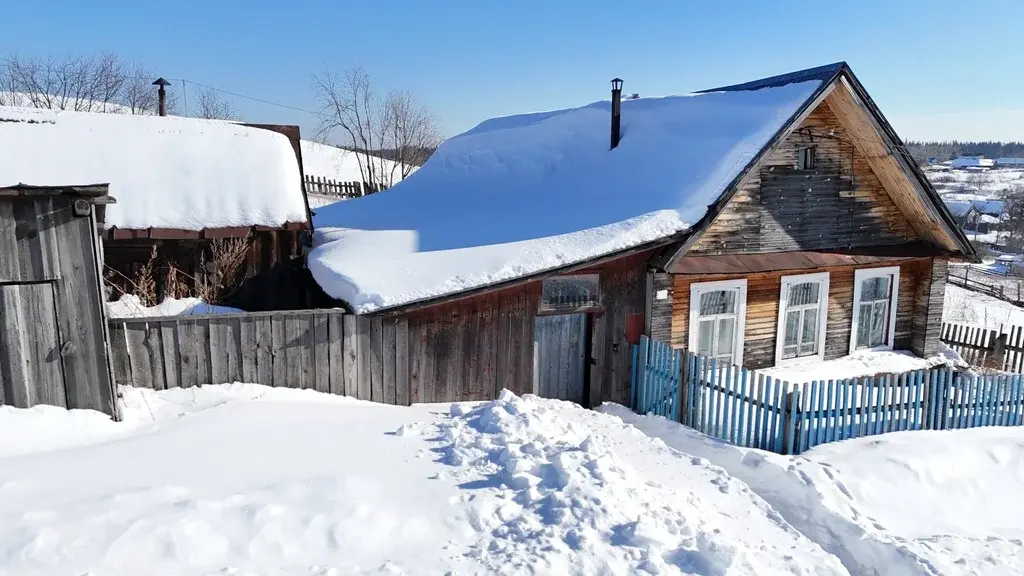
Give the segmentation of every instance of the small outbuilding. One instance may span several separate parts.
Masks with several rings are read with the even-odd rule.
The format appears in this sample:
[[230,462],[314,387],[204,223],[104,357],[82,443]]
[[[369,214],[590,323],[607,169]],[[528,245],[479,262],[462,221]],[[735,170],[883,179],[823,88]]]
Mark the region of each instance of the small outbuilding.
[[18,185],[0,188],[0,403],[25,408],[42,403],[74,409],[93,409],[116,417],[116,405],[108,358],[107,331],[100,267],[101,242],[96,219],[96,208],[109,202],[106,185],[43,187]]

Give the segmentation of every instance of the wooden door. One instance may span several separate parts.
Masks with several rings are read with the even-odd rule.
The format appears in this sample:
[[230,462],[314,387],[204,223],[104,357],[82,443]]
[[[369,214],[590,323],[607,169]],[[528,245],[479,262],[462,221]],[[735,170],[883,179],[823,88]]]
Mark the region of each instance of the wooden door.
[[584,404],[584,388],[586,314],[568,314],[536,317],[534,335],[534,392],[541,397],[562,399]]
[[43,404],[67,407],[67,400],[55,302],[53,282],[0,284],[0,403],[22,408]]

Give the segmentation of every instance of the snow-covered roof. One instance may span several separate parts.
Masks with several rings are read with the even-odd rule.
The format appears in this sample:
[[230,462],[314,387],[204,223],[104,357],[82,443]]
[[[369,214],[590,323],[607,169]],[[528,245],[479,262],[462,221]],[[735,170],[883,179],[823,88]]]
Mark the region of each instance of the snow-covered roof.
[[994,161],[996,165],[1019,165],[1024,166],[1024,158],[1008,157],[998,158]]
[[105,226],[131,229],[168,228],[191,230],[254,225],[279,226],[289,222],[306,222],[306,212],[298,163],[288,138],[282,134],[223,121],[137,115],[111,114],[0,107],[0,185],[20,183],[35,185],[64,185],[110,183],[109,193],[118,201],[106,209]]
[[973,205],[971,202],[955,201],[944,201],[951,214],[956,217],[962,217],[968,213],[972,209]]
[[969,157],[962,157],[953,159],[951,163],[952,167],[957,168],[980,167],[990,167],[994,165],[994,160],[981,157]]
[[385,192],[320,208],[313,220],[318,232],[308,263],[315,279],[330,296],[344,300],[361,314],[568,266],[669,237],[691,228],[780,129],[821,86],[820,78],[755,90],[746,89],[624,101],[622,105],[622,140],[616,149],[609,151],[610,102],[598,102],[578,108],[495,118],[445,142],[416,174]]
[[973,201],[973,204],[980,213],[996,216],[1001,215],[1005,206],[1005,201],[996,199],[990,199],[977,199]]
[[[385,159],[374,157],[364,153],[359,153],[337,147],[310,141],[301,140],[301,149],[304,175],[309,176],[321,177],[344,182],[360,181],[364,180],[360,167],[361,162],[366,172],[366,166],[373,166],[375,170],[383,170],[388,181],[398,181],[402,179],[402,169],[399,163]],[[414,172],[418,167],[411,167],[410,173]]]
[[978,219],[978,223],[989,224],[996,224],[1000,223],[1000,218],[986,214],[981,214]]

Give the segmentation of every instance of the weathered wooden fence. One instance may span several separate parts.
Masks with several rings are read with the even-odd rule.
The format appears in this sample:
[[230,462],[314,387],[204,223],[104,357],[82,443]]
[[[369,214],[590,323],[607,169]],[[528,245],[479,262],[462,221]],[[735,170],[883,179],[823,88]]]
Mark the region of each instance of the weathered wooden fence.
[[408,324],[402,320],[358,317],[339,310],[304,310],[297,311],[196,316],[183,316],[110,320],[109,327],[114,377],[116,384],[161,389],[238,381],[281,387],[309,389],[383,403],[408,405],[423,391],[410,389],[408,373]]
[[982,327],[955,323],[942,323],[940,339],[956,351],[966,361],[974,366],[1016,373],[1024,372],[1024,326],[1012,325],[1003,325],[996,329],[987,329]]
[[[851,379],[814,381],[793,384],[735,366],[725,365],[692,353],[669,349],[669,345],[644,338],[635,348],[634,381],[639,383],[633,402],[634,411],[663,415],[706,434],[734,444],[786,454],[796,454],[823,443],[904,430],[940,430],[1000,425],[1015,426],[1024,424],[1024,375],[996,373],[982,375],[955,371],[948,367]],[[673,392],[681,412],[664,408]],[[674,381],[682,384],[673,388]]]
[[306,175],[304,178],[306,193],[332,196],[336,196],[340,198],[354,198],[373,193],[380,190],[381,186],[372,186],[364,182],[356,181],[341,181],[322,177]]

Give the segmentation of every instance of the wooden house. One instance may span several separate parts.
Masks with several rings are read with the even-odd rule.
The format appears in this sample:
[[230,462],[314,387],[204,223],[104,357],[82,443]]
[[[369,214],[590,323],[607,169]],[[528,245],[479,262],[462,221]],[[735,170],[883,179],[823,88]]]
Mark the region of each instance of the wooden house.
[[116,406],[108,357],[106,317],[102,295],[99,257],[101,240],[97,232],[95,208],[107,202],[107,186],[38,187],[20,186],[0,188],[0,404],[26,408],[41,403],[76,409],[93,409],[115,416]]
[[[110,182],[111,195],[120,201],[96,214],[104,231],[103,269],[110,299],[137,292],[142,270],[150,270],[157,302],[168,296],[203,296],[204,287],[219,286],[219,303],[248,310],[288,309],[306,306],[305,290],[295,288],[306,284],[301,255],[309,234],[309,211],[303,181],[299,130],[296,126],[246,125],[214,120],[11,108],[0,108],[0,137],[11,144],[0,167],[0,181],[58,185],[67,182]],[[238,251],[243,255],[227,274],[219,254]]]
[[[487,399],[503,388],[592,404],[629,401],[631,349],[641,334],[732,364],[755,368],[833,359],[864,349],[906,349],[924,357],[937,352],[948,261],[977,260],[971,244],[848,65],[839,63],[675,98],[620,101],[614,88],[612,101],[571,110],[495,119],[445,143],[415,177],[373,197],[327,207],[318,218],[319,233],[308,265],[324,292],[358,313],[382,317],[403,327],[398,349],[418,401]],[[373,260],[361,256],[359,246],[377,246]],[[611,147],[597,139],[606,133],[611,110]]]

